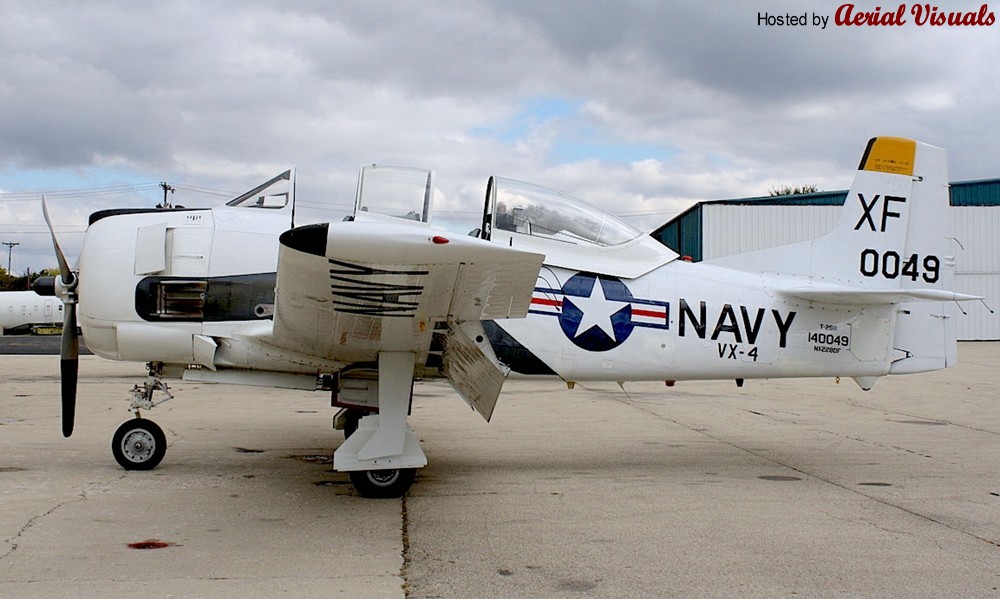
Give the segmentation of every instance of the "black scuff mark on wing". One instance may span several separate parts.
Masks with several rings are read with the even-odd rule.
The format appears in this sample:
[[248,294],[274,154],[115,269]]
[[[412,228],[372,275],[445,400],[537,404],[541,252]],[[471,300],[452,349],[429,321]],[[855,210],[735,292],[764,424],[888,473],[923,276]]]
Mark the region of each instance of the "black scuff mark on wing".
[[332,259],[329,259],[332,302],[338,312],[380,317],[413,317],[419,306],[419,300],[424,290],[424,286],[413,282],[429,274],[428,270],[389,270]]

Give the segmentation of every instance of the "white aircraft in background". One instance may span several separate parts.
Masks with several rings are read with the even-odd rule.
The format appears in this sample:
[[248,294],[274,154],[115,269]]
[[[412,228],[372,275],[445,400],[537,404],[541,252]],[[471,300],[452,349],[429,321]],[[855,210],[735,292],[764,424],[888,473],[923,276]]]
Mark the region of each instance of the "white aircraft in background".
[[5,291],[0,293],[0,334],[27,332],[37,325],[50,325],[55,324],[60,326],[64,319],[62,303],[50,296],[43,296],[33,291]]
[[77,368],[76,314],[90,350],[109,359],[148,362],[148,381],[132,390],[130,407],[136,414],[113,434],[113,455],[125,469],[153,469],[164,456],[166,440],[161,428],[139,414],[170,397],[165,378],[329,391],[339,411],[334,424],[349,436],[334,454],[334,469],[346,471],[362,496],[393,497],[404,494],[427,459],[407,423],[414,379],[444,378],[488,421],[507,376],[539,375],[566,382],[716,379],[847,376],[868,390],[880,376],[942,369],[956,363],[955,301],[979,299],[950,291],[954,266],[947,227],[948,183],[944,150],[910,140],[884,137],[870,140],[835,230],[813,241],[694,264],[618,219],[558,192],[500,177],[489,178],[481,227],[466,237],[430,227],[432,178],[430,171],[374,166],[361,169],[354,216],[346,222],[294,225],[294,177],[290,170],[220,207],[209,209],[102,211],[91,216],[76,274],[69,267],[52,234],[62,274],[55,285],[66,306],[62,356],[64,435],[72,434]]

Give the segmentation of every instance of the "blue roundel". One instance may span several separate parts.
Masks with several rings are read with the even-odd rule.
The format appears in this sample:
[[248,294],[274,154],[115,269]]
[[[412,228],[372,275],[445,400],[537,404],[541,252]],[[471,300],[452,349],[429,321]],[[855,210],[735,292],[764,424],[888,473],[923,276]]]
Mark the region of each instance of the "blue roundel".
[[587,273],[578,273],[566,281],[562,288],[564,296],[559,322],[564,334],[576,345],[588,351],[608,351],[618,346],[628,338],[634,328],[631,311],[632,294],[619,278]]

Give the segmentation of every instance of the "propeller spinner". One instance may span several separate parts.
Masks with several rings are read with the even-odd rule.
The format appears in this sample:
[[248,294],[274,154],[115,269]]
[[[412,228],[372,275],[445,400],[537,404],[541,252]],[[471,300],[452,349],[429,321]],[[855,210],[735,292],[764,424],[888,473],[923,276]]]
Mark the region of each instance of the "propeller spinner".
[[77,329],[76,309],[77,299],[76,291],[79,281],[78,276],[71,270],[59,244],[52,225],[45,200],[43,195],[42,200],[43,214],[50,233],[60,270],[60,275],[55,282],[56,293],[64,303],[64,320],[62,332],[60,355],[62,420],[62,432],[65,437],[71,436],[74,427],[79,358],[79,340]]

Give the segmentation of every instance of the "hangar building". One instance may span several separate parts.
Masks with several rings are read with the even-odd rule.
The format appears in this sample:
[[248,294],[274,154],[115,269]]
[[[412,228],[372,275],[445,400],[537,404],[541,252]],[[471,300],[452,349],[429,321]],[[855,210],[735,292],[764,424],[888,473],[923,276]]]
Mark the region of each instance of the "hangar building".
[[[651,233],[654,237],[683,256],[688,256],[696,262],[815,238],[823,235],[834,227],[840,208],[846,199],[847,190],[780,196],[707,201],[696,204]],[[958,336],[959,340],[1000,340],[1000,312],[990,313],[1000,307],[1000,179],[951,183],[950,210],[956,261],[955,291],[985,297],[988,308],[981,302],[964,302],[960,307],[965,314],[959,313]]]

